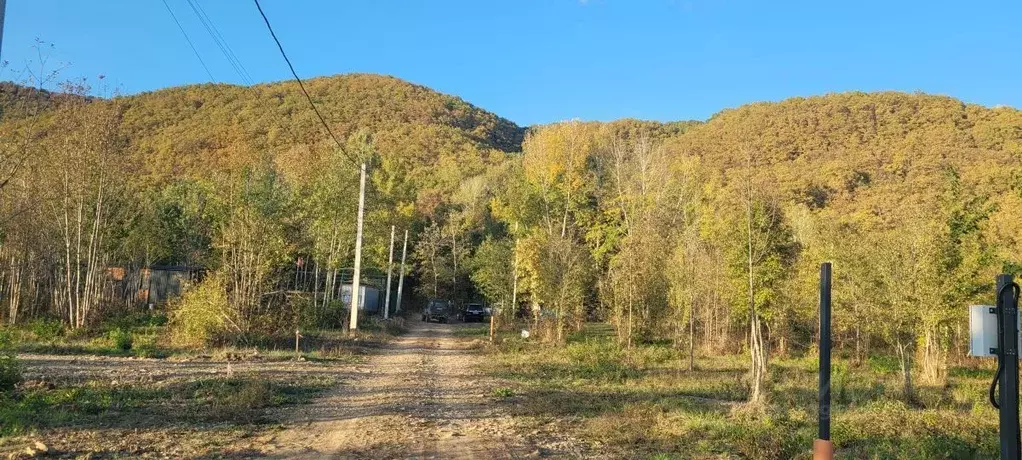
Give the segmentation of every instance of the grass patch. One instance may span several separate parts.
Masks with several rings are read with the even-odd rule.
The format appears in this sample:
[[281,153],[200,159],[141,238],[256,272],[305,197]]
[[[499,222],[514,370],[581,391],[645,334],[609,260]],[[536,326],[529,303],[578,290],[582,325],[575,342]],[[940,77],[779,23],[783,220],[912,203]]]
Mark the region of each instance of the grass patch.
[[303,403],[332,385],[332,381],[319,378],[305,378],[293,381],[270,380],[256,375],[228,378],[217,377],[150,385],[115,385],[105,382],[91,381],[81,385],[50,387],[45,386],[27,387],[0,395],[0,436],[19,435],[43,428],[104,426],[109,427],[138,428],[188,426],[195,424],[248,424],[264,422],[265,408],[277,406]]
[[[0,328],[9,339],[11,350],[20,353],[64,355],[85,355],[122,357],[200,359],[204,358],[242,360],[250,359],[276,361],[296,359],[294,332],[270,334],[254,332],[236,336],[233,342],[204,347],[173,346],[166,324],[166,317],[158,315],[127,315],[93,330],[65,328],[58,320],[37,320],[23,326]],[[398,317],[386,321],[369,316],[361,322],[362,329],[350,334],[337,330],[303,330],[298,353],[303,359],[320,361],[361,362],[366,349],[378,347],[408,330],[404,318]]]
[[[573,435],[599,446],[604,454],[635,458],[809,458],[816,427],[817,383],[816,362],[813,358],[772,359],[767,382],[767,403],[753,408],[748,406],[747,356],[697,357],[695,370],[689,372],[687,355],[664,344],[641,344],[630,350],[619,348],[607,326],[570,335],[565,347],[549,347],[510,337],[491,349],[492,358],[484,367],[492,375],[516,382],[514,400],[506,402],[509,412],[539,422],[568,417],[579,422],[563,426]],[[995,458],[998,452],[997,416],[986,400],[986,390],[993,372],[989,362],[974,360],[949,368],[950,379],[942,386],[917,386],[917,400],[910,404],[902,403],[900,371],[896,358],[875,357],[856,367],[851,361],[835,360],[832,381],[833,438],[840,456],[851,458]]]

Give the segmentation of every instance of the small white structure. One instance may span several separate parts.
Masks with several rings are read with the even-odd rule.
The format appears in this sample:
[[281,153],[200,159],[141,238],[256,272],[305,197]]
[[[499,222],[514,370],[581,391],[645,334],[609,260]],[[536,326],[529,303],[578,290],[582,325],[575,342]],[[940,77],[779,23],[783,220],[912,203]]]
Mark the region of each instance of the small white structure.
[[986,305],[973,305],[969,307],[970,311],[970,348],[969,355],[975,357],[985,357],[996,356],[990,351],[997,348],[997,337],[998,335],[996,314],[993,313],[995,307]]
[[[995,307],[988,305],[973,305],[969,307],[970,343],[969,355],[975,357],[993,357],[997,354],[991,351],[997,349],[998,334],[997,325],[997,317],[995,313]],[[1020,347],[1017,349],[1022,350],[1022,333],[1020,333],[1019,342]]]

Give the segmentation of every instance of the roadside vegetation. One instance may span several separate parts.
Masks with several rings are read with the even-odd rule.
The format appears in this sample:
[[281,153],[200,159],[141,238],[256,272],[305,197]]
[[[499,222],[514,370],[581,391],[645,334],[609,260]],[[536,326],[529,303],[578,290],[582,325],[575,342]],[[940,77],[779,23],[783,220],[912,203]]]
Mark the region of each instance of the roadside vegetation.
[[[515,415],[527,418],[537,430],[564,431],[582,440],[597,452],[634,458],[809,458],[812,441],[816,437],[817,387],[816,361],[810,357],[782,357],[772,360],[764,388],[769,396],[760,404],[750,405],[751,384],[748,374],[748,355],[700,355],[691,371],[686,353],[667,344],[638,344],[630,348],[619,347],[607,327],[588,326],[580,333],[568,335],[564,347],[553,348],[504,334],[500,344],[490,349],[491,358],[483,369],[507,385],[494,390],[493,398]],[[989,363],[969,359],[950,367],[946,384],[919,386],[912,401],[904,400],[897,357],[877,355],[857,364],[849,355],[835,360],[832,395],[832,436],[841,458],[992,458],[998,455],[997,414],[985,397],[993,370]]]
[[151,358],[177,360],[204,359],[208,360],[247,359],[278,361],[283,360],[306,359],[352,363],[359,362],[367,351],[384,343],[404,331],[403,317],[386,322],[370,317],[363,319],[358,333],[348,333],[335,329],[315,329],[302,331],[296,355],[294,333],[250,335],[228,342],[204,344],[200,346],[182,345],[175,337],[175,331],[168,325],[165,315],[144,315],[121,319],[117,322],[86,330],[64,329],[58,321],[36,320],[22,327],[10,327],[3,330],[9,344],[8,349],[20,353],[40,354]]

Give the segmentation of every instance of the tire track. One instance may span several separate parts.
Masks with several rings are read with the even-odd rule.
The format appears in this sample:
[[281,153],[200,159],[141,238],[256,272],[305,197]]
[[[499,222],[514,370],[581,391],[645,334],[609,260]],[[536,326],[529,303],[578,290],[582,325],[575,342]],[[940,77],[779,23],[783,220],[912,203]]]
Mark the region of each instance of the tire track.
[[461,325],[412,322],[408,333],[379,350],[363,368],[366,373],[317,401],[307,410],[284,416],[289,427],[275,438],[276,449],[265,454],[278,458],[332,458],[513,459],[531,456],[537,450],[515,431],[514,422],[488,395],[495,384],[473,371],[480,357],[471,340],[455,337],[454,331]]

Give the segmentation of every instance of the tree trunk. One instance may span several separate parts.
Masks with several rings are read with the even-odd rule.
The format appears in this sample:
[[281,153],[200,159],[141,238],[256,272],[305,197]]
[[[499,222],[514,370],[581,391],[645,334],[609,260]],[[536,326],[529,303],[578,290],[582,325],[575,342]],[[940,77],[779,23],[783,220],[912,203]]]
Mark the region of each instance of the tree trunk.
[[908,350],[908,346],[899,339],[896,344],[899,358],[899,363],[902,371],[903,387],[903,396],[906,402],[912,403],[915,399],[915,398],[911,372],[911,361],[910,354]]
[[693,303],[690,307],[689,316],[689,327],[688,348],[689,360],[688,371],[694,371],[694,328],[695,306]]

